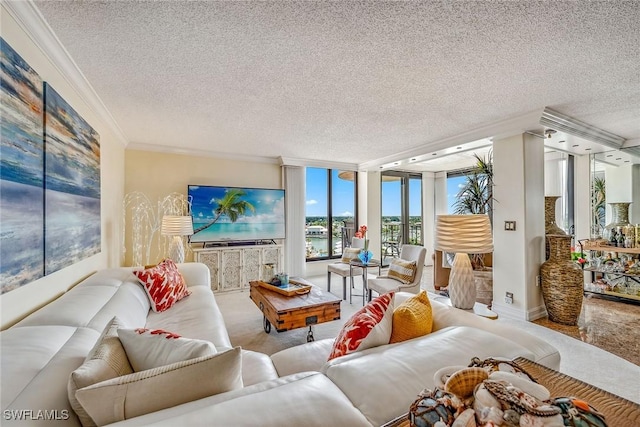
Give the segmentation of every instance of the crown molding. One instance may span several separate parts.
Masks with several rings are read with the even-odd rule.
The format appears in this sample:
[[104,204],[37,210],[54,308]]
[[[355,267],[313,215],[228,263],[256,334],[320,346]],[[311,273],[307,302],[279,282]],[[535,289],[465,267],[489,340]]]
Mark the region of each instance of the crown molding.
[[1,3],[22,29],[48,59],[75,91],[78,95],[89,107],[111,130],[119,141],[126,147],[128,143],[126,136],[91,85],[44,18],[39,10],[31,0],[25,1],[5,1]]
[[595,142],[614,149],[619,149],[625,144],[625,139],[612,133],[588,124],[582,121],[558,112],[546,106],[540,119],[540,124],[557,131],[561,131],[571,135],[577,136],[587,140]]
[[207,150],[173,147],[175,146],[162,146],[153,144],[137,143],[129,143],[126,150],[135,150],[153,152],[159,152],[169,154],[204,157],[232,160],[237,161],[261,163],[276,164],[280,164],[279,158],[260,156],[254,156],[242,154],[237,154],[218,152]]

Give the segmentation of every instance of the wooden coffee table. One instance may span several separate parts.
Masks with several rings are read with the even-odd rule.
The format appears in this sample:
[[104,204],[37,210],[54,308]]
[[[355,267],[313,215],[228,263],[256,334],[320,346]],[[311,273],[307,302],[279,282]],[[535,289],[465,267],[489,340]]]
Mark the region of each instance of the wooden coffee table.
[[[270,333],[273,324],[277,332],[281,332],[299,328],[308,327],[307,342],[314,341],[312,325],[340,319],[340,307],[341,299],[323,290],[316,286],[312,286],[310,292],[302,295],[286,296],[262,287],[257,281],[251,281],[250,286],[250,298],[263,313],[263,325],[265,333]],[[312,285],[311,283],[299,278],[294,278],[297,283]]]

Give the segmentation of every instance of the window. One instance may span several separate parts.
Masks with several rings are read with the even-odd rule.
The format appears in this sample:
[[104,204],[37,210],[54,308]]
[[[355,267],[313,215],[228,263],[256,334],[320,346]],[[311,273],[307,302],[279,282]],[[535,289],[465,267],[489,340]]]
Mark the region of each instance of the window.
[[305,227],[306,255],[306,260],[315,260],[341,257],[343,248],[349,245],[355,227],[356,209],[356,185],[357,173],[352,171],[344,171],[332,169],[316,168],[308,167],[306,171],[306,223]]

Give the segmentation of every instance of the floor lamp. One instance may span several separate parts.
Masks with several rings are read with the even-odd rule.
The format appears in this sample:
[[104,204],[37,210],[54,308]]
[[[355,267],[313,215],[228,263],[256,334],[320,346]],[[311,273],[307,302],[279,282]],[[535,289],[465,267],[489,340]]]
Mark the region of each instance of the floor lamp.
[[189,236],[193,234],[192,216],[164,215],[162,219],[161,232],[162,235],[173,236],[169,246],[169,256],[174,262],[179,263],[184,262],[185,254],[182,240],[182,236]]
[[493,247],[490,221],[488,215],[438,215],[436,218],[435,249],[456,254],[449,278],[448,290],[451,302],[454,307],[465,309],[472,309],[476,300],[476,290],[472,267],[468,254],[478,254],[492,252]]

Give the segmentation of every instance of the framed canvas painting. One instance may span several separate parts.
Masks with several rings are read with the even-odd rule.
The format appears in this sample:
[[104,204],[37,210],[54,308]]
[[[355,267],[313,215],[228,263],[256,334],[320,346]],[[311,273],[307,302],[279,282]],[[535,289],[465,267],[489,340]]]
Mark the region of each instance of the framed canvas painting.
[[29,65],[4,39],[0,37],[0,82],[0,274],[1,292],[5,293],[42,277],[44,273],[43,235],[44,231],[43,194],[43,160],[44,156],[42,135],[43,127],[43,83],[41,78]]
[[80,261],[101,251],[100,161],[100,148],[99,135],[49,84],[45,83],[44,95],[45,111],[44,121],[45,141],[45,274],[49,274]]

